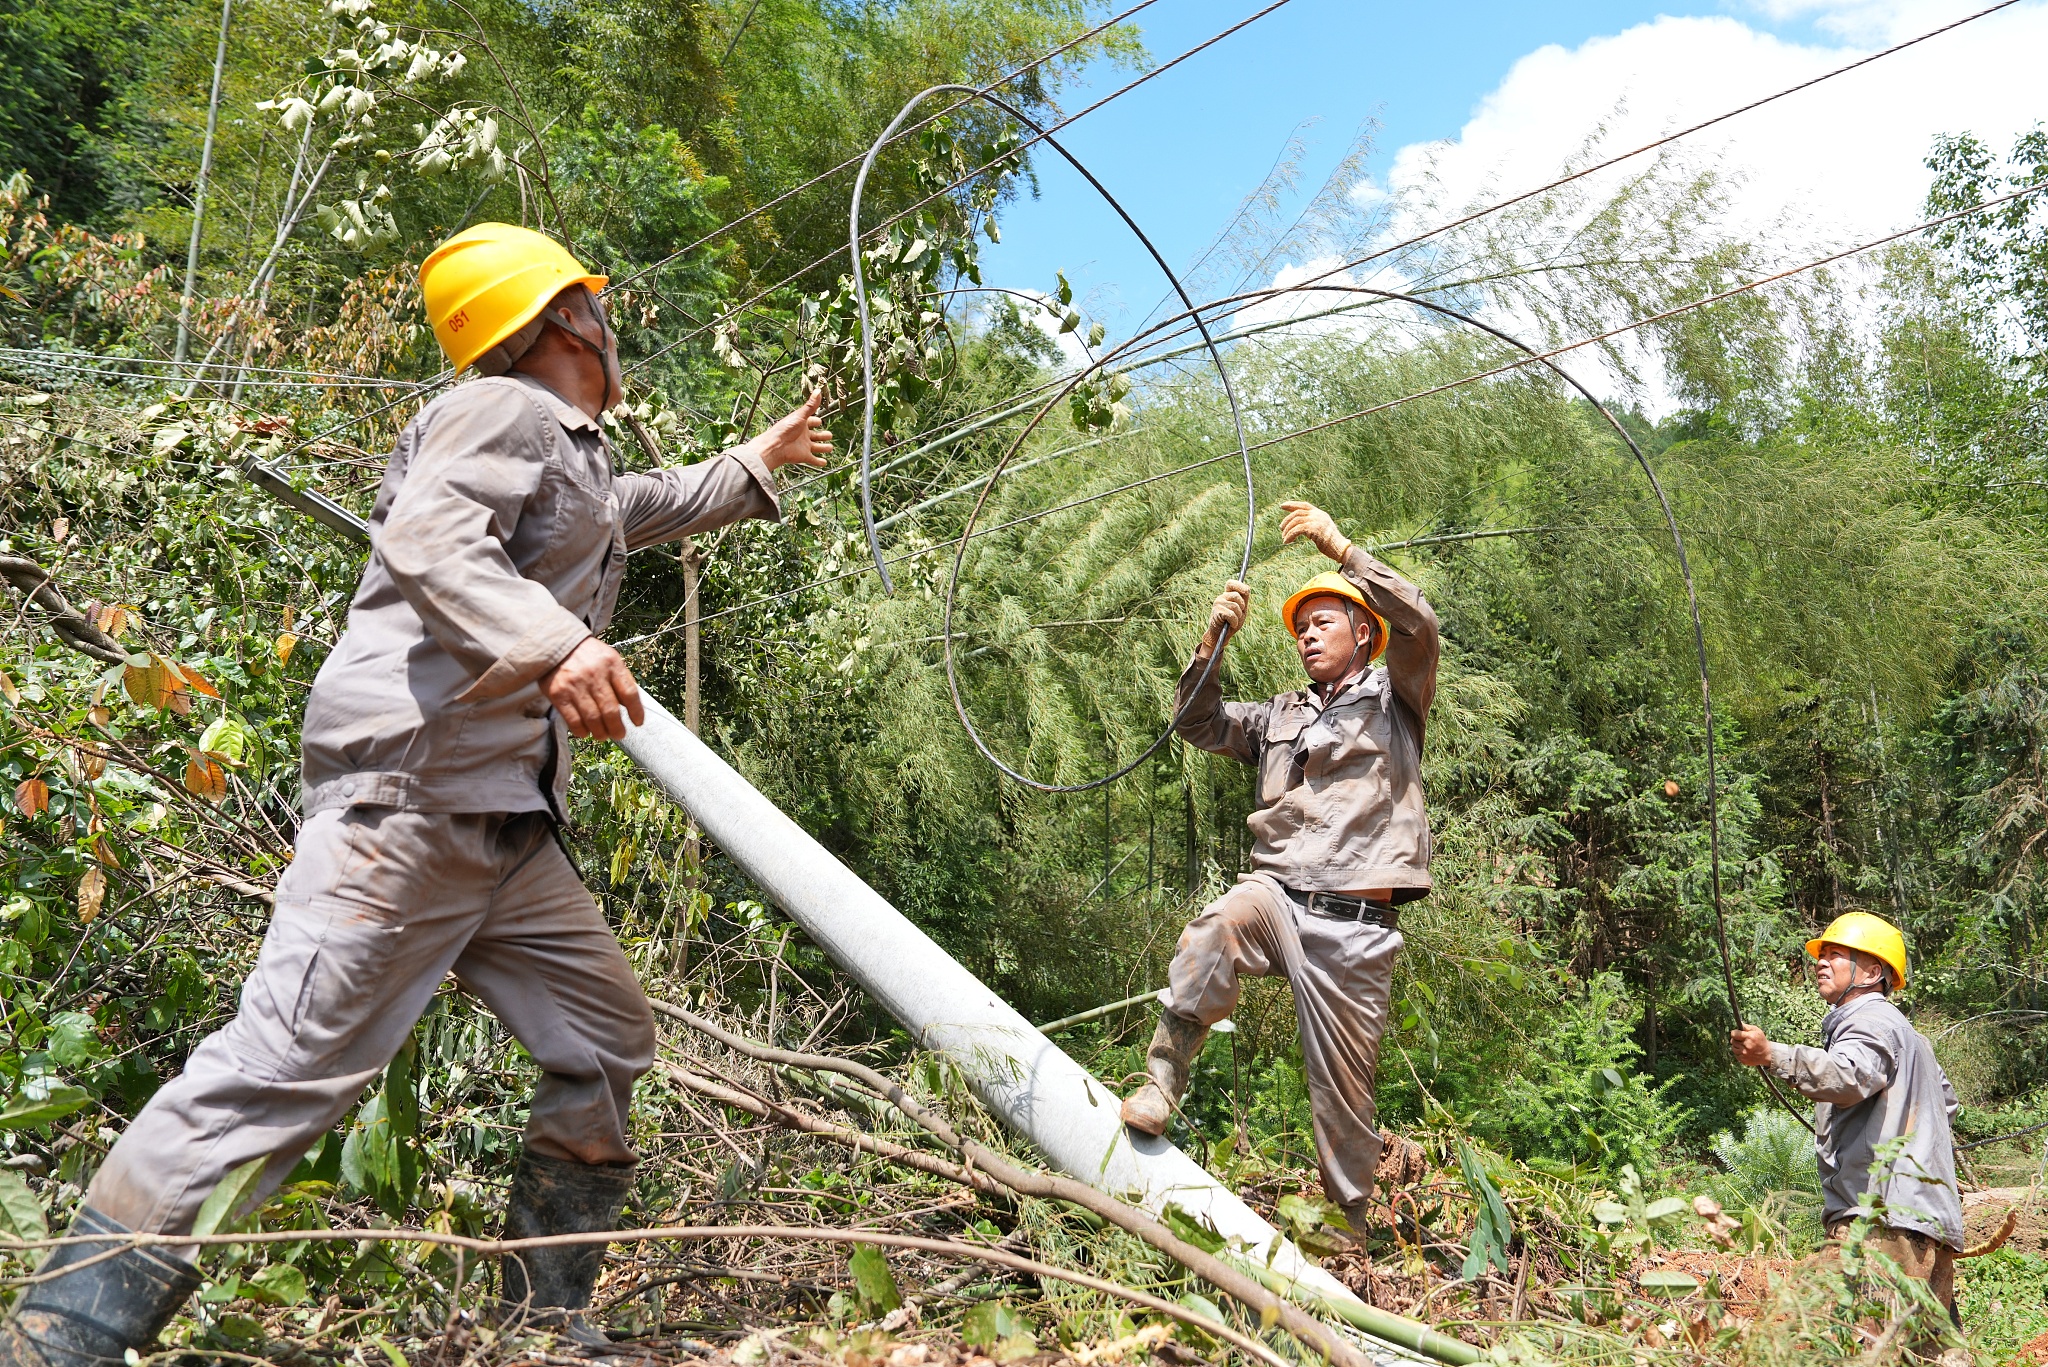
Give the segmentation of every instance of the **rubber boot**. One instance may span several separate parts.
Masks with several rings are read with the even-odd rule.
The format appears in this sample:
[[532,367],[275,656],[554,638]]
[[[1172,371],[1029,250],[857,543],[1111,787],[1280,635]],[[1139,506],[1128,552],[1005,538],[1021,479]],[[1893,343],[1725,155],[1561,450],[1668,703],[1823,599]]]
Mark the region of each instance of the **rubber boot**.
[[1370,1217],[1370,1198],[1339,1207],[1346,1225],[1341,1244],[1346,1248],[1363,1251]]
[[1122,1120],[1135,1131],[1152,1137],[1163,1134],[1187,1085],[1192,1060],[1199,1054],[1209,1029],[1198,1021],[1164,1009],[1147,1053],[1147,1083],[1122,1104]]
[[[522,1149],[507,1202],[504,1233],[506,1240],[613,1229],[635,1178],[635,1165],[592,1165],[551,1158]],[[606,1245],[593,1242],[508,1253],[501,1259],[504,1320],[561,1334],[586,1348],[608,1345],[610,1339],[581,1313],[588,1306],[603,1263]]]
[[[0,1331],[0,1367],[120,1367],[129,1349],[148,1355],[161,1332],[200,1284],[198,1268],[160,1248],[127,1248],[107,1258],[108,1244],[80,1243],[56,1247],[38,1270],[43,1276],[97,1257],[102,1259],[55,1278],[27,1286]],[[81,1207],[69,1234],[126,1236],[133,1231],[90,1207]]]

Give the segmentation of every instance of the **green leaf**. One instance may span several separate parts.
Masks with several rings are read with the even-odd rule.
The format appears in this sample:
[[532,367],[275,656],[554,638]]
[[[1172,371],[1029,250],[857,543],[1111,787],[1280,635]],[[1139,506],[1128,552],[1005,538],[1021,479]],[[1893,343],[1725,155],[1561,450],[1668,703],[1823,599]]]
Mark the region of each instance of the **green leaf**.
[[1682,1197],[1666,1197],[1651,1203],[1644,1209],[1644,1218],[1649,1221],[1665,1219],[1684,1213],[1690,1208]]
[[1056,297],[1060,305],[1064,307],[1072,304],[1073,289],[1064,272],[1056,272],[1057,281]]
[[1288,1234],[1296,1236],[1312,1232],[1321,1227],[1327,1217],[1326,1203],[1290,1193],[1281,1197],[1276,1206],[1276,1214]]
[[47,1218],[42,1205],[20,1173],[12,1169],[0,1168],[0,1231],[12,1238],[22,1240],[42,1239],[48,1237]]
[[878,1247],[862,1244],[856,1246],[849,1259],[849,1271],[855,1285],[856,1297],[864,1314],[869,1318],[876,1318],[902,1306],[902,1298],[884,1253]]
[[1699,1289],[1700,1282],[1690,1274],[1674,1269],[1658,1269],[1643,1273],[1639,1279],[1639,1284],[1645,1292],[1674,1296],[1686,1295]]
[[243,1283],[244,1294],[268,1304],[287,1306],[299,1304],[307,1299],[308,1287],[305,1275],[299,1268],[288,1264],[273,1264],[262,1268]]
[[1213,1254],[1221,1251],[1225,1245],[1224,1238],[1207,1219],[1192,1214],[1176,1203],[1169,1203],[1161,1213],[1161,1220],[1176,1236],[1202,1250]]
[[381,1093],[373,1097],[360,1108],[343,1144],[340,1165],[340,1175],[346,1185],[357,1191],[371,1195],[382,1185],[389,1171],[389,1126],[384,1115],[384,1097]]
[[1619,1224],[1626,1221],[1628,1212],[1626,1207],[1619,1203],[1611,1200],[1603,1200],[1593,1204],[1590,1212],[1596,1221],[1603,1224]]
[[202,1205],[192,1230],[195,1235],[208,1235],[221,1232],[232,1223],[237,1212],[247,1205],[259,1186],[269,1156],[259,1156],[229,1171],[218,1183]]
[[962,1318],[962,1340],[967,1346],[988,1349],[1006,1340],[1028,1335],[1033,1332],[1031,1323],[1002,1301],[983,1301],[970,1308]]
[[417,1046],[415,1039],[408,1036],[386,1069],[385,1078],[386,1112],[390,1117],[393,1135],[410,1138],[419,1133],[418,1093],[416,1072]]
[[1491,1263],[1506,1275],[1511,1269],[1508,1249],[1513,1236],[1511,1220],[1504,1202],[1473,1151],[1462,1140],[1457,1144],[1461,1171],[1477,1205],[1477,1219],[1461,1275],[1468,1281],[1479,1279]]
[[224,715],[211,722],[201,734],[198,749],[217,755],[231,764],[239,765],[245,762],[253,737],[248,727],[238,717]]
[[43,1125],[70,1114],[92,1103],[91,1093],[71,1084],[49,1082],[42,1079],[31,1079],[0,1111],[0,1130],[18,1130]]
[[90,1014],[78,1011],[65,1011],[54,1014],[49,1021],[49,1034],[46,1047],[52,1061],[68,1069],[80,1067],[97,1059],[102,1053],[96,1023]]

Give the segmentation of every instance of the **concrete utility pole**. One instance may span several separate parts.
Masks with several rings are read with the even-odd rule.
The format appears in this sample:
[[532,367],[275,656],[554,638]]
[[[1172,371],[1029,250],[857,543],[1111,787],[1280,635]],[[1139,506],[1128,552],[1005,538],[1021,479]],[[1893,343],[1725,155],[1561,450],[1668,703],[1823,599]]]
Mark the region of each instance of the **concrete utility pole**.
[[175,346],[175,360],[182,364],[189,356],[190,314],[194,296],[202,233],[205,195],[211,168],[233,0],[223,0],[201,163],[194,191],[192,223]]
[[690,812],[720,849],[924,1047],[945,1053],[995,1116],[1032,1141],[1052,1164],[1091,1186],[1132,1200],[1157,1214],[1170,1202],[1250,1248],[1267,1269],[1331,1301],[1358,1305],[1356,1296],[1328,1272],[1306,1259],[1234,1193],[1167,1140],[1134,1135],[1121,1124],[1115,1095],[949,955],[678,722],[653,696],[643,693],[647,724],[630,729],[621,747],[658,785]]

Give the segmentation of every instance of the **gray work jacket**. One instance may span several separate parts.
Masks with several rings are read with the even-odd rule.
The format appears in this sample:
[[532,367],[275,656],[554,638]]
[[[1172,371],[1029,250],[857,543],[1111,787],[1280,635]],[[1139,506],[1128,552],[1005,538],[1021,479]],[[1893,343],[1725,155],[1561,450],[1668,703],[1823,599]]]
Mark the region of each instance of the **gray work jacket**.
[[1254,836],[1251,866],[1298,890],[1337,892],[1392,888],[1396,903],[1424,896],[1429,889],[1432,846],[1420,773],[1425,721],[1434,696],[1440,649],[1436,615],[1418,588],[1355,545],[1340,568],[1388,622],[1391,637],[1381,663],[1353,681],[1326,704],[1314,686],[1255,703],[1223,702],[1216,670],[1198,687],[1207,658],[1199,650],[1178,683],[1176,730],[1190,745],[1258,766],[1260,788],[1248,825]]
[[580,643],[609,624],[629,550],[749,518],[779,518],[772,474],[758,457],[731,451],[693,466],[614,476],[608,443],[596,422],[535,380],[516,374],[464,382],[425,407],[398,438],[369,521],[372,551],[350,609],[347,628],[313,683],[302,732],[304,811],[364,805],[434,812],[550,810],[561,819],[569,769],[568,734],[536,683]]
[[[1951,1122],[1958,1101],[1929,1043],[1890,1001],[1872,992],[1832,1009],[1822,1021],[1823,1048],[1772,1043],[1771,1070],[1814,1102],[1817,1158],[1823,1188],[1825,1225],[1853,1217],[1866,1190],[1883,1199],[1885,1225],[1920,1231],[1960,1251],[1964,1247],[1962,1210],[1955,1176]],[[1904,1135],[1907,1140],[1884,1180],[1873,1178],[1877,1147]]]

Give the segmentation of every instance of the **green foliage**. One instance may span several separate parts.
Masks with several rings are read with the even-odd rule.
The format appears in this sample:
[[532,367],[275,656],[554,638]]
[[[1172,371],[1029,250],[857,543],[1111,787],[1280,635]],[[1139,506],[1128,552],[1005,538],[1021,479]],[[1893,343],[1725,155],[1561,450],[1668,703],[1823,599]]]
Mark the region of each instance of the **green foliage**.
[[883,1249],[870,1245],[857,1245],[849,1256],[848,1271],[854,1285],[857,1302],[865,1318],[877,1318],[902,1306],[902,1297]]
[[1983,1349],[1998,1355],[2007,1354],[2048,1330],[2048,1256],[2002,1249],[1959,1266],[1958,1307],[1967,1326],[1976,1331],[1975,1342]]
[[1671,1083],[1651,1084],[1635,1066],[1641,1050],[1631,1036],[1641,1013],[1616,975],[1600,974],[1558,1001],[1549,1029],[1532,1037],[1520,1071],[1500,1081],[1497,1098],[1473,1118],[1475,1131],[1515,1153],[1619,1173],[1625,1166],[1648,1172],[1684,1124],[1684,1114],[1668,1100]]
[[969,1346],[988,1350],[1007,1349],[1013,1344],[1035,1350],[1035,1338],[1030,1321],[1001,1301],[984,1301],[971,1308],[961,1319],[962,1342]]
[[1490,1264],[1504,1274],[1510,1273],[1509,1246],[1514,1233],[1509,1214],[1499,1192],[1470,1146],[1460,1141],[1457,1147],[1460,1170],[1474,1201],[1477,1214],[1466,1260],[1460,1273],[1469,1281],[1484,1276]]
[[1726,1189],[1739,1201],[1753,1205],[1780,1193],[1800,1193],[1817,1197],[1820,1190],[1812,1134],[1794,1117],[1776,1105],[1759,1106],[1746,1115],[1741,1135],[1726,1131],[1713,1138],[1712,1151],[1727,1173]]
[[180,8],[132,3],[128,0],[10,0],[0,7],[0,176],[23,170],[50,194],[55,212],[67,219],[100,225],[137,202],[141,188],[122,144],[147,126],[140,81],[163,59],[148,39]]

